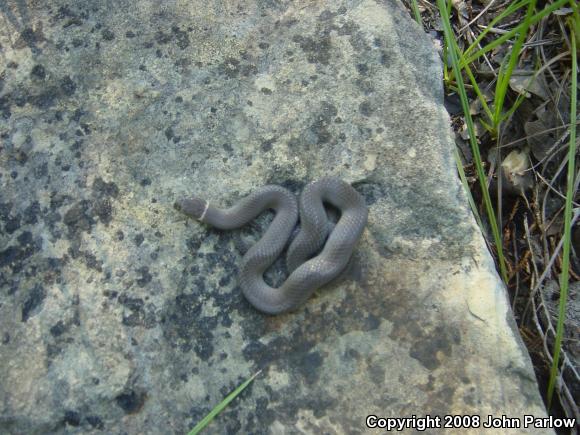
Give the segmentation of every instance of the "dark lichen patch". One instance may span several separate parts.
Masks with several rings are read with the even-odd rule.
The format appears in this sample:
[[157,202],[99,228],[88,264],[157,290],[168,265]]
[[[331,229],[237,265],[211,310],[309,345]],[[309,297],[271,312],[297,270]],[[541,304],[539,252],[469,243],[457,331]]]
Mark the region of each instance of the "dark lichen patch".
[[19,87],[8,93],[0,97],[0,112],[5,119],[9,119],[11,115],[11,106],[24,107],[27,103],[34,107],[43,110],[49,109],[56,105],[58,99],[71,97],[76,91],[77,87],[76,83],[67,75],[60,78],[53,78],[49,81],[44,67],[41,65],[36,65],[31,72],[31,87],[24,89]]
[[[202,316],[202,310],[205,302],[201,300],[199,294],[181,294],[176,297],[169,303],[165,309],[161,320],[164,336],[172,347],[177,348],[183,352],[190,352],[192,349],[200,359],[207,362],[214,354],[213,334],[218,323],[218,316]],[[201,294],[204,287],[203,280],[198,283],[198,290]]]
[[62,28],[67,28],[73,26],[81,26],[84,20],[87,20],[89,16],[87,12],[75,12],[67,5],[59,7],[54,17],[58,20],[65,20]]
[[77,87],[73,80],[68,76],[66,76],[61,79],[60,86],[60,88],[63,94],[67,96],[72,96],[75,92]]
[[115,34],[109,29],[103,29],[101,32],[102,39],[105,41],[111,41],[115,39]]
[[323,365],[324,360],[320,352],[315,351],[313,352],[309,352],[304,355],[300,356],[300,361],[297,366],[298,372],[303,380],[308,384],[313,384],[319,381],[320,374],[320,370]]
[[368,96],[372,96],[376,91],[375,85],[375,81],[371,78],[367,78],[360,76],[356,78],[355,83],[356,86],[364,95]]
[[386,370],[383,365],[372,361],[368,361],[368,374],[371,381],[374,385],[383,385],[385,380],[385,376]]
[[183,50],[188,47],[190,43],[189,38],[189,37],[186,31],[181,30],[178,26],[172,26],[172,30],[173,34],[175,37],[177,46],[181,49]]
[[[26,101],[30,104],[39,108],[44,109],[50,108],[55,105],[56,101],[60,98],[73,96],[77,89],[77,85],[69,75],[65,75],[57,81],[51,80],[50,84],[41,88],[43,90],[38,94],[32,94],[25,97]],[[40,78],[45,73],[40,65],[37,65],[31,74],[34,74],[34,77]]]
[[220,64],[218,68],[219,73],[229,78],[234,78],[238,76],[240,72],[241,67],[240,66],[240,60],[230,57],[225,59],[225,61]]
[[37,63],[32,69],[30,74],[32,78],[40,80],[44,80],[46,77],[46,73],[45,69],[42,65],[38,64]]
[[51,335],[55,338],[56,338],[67,332],[70,326],[70,325],[66,324],[61,320],[58,321],[58,322],[51,327],[49,331]]
[[388,67],[392,62],[392,55],[388,51],[384,50],[381,51],[380,60],[380,64]]
[[371,116],[374,111],[374,109],[371,104],[370,101],[363,101],[359,106],[359,111],[362,115],[367,117]]
[[190,238],[186,239],[186,245],[188,249],[188,250],[191,254],[195,254],[198,252],[203,240],[202,238],[194,236],[190,237]]
[[119,190],[117,186],[114,182],[105,182],[101,177],[97,177],[93,183],[92,190],[96,195],[101,196],[105,196],[113,198],[117,198],[119,194]]
[[78,411],[70,410],[66,410],[65,413],[63,420],[66,425],[71,425],[69,426],[77,427],[80,425],[81,421],[81,415]]
[[[107,297],[107,298],[112,300],[116,298],[117,298],[118,294],[119,294],[118,291],[112,290],[104,290],[103,292],[103,296]],[[124,276],[124,274],[119,275],[119,274],[116,276]]]
[[12,112],[11,111],[11,106],[12,102],[8,95],[3,95],[5,96],[0,96],[0,115],[4,120],[8,120],[11,116]]
[[369,68],[367,64],[364,64],[360,63],[356,65],[356,68],[359,74],[363,75],[367,75],[369,71]]
[[38,218],[41,212],[40,205],[38,201],[34,201],[23,211],[23,223],[29,225],[38,223]]
[[146,393],[133,390],[129,390],[117,396],[115,399],[116,404],[127,414],[134,414],[140,411],[144,404],[147,398]]
[[345,361],[353,360],[356,361],[360,360],[361,356],[361,354],[355,349],[353,348],[349,348],[345,350],[345,352],[342,357]]
[[97,259],[95,255],[89,252],[84,251],[86,252],[82,252],[82,257],[84,261],[84,262],[89,269],[91,269],[95,270],[99,272],[103,272],[102,271],[103,262]]
[[370,181],[362,181],[353,183],[353,187],[363,196],[368,207],[374,204],[381,198],[386,198],[386,190],[381,183],[374,182]]
[[29,293],[23,304],[21,314],[21,318],[23,322],[27,322],[29,318],[38,313],[46,297],[46,291],[42,285],[38,284],[29,291]]
[[141,246],[141,245],[144,241],[144,237],[142,233],[140,233],[136,235],[133,240],[134,240],[134,242],[137,247]]
[[317,143],[320,144],[328,143],[331,139],[332,135],[329,129],[332,123],[333,118],[337,115],[338,112],[336,106],[329,102],[323,102],[321,108],[315,116],[314,122],[311,124],[310,130],[316,137]]
[[320,419],[326,416],[329,410],[336,409],[338,403],[337,399],[328,395],[321,391],[315,392],[317,393],[305,398],[304,403],[300,407],[301,409],[312,410],[315,417]]
[[107,183],[98,177],[93,184],[92,190],[95,200],[82,200],[73,205],[65,214],[63,220],[64,224],[68,227],[70,235],[73,235],[83,231],[90,232],[93,225],[96,223],[95,218],[98,218],[103,224],[107,225],[112,221],[113,209],[112,201],[108,198],[116,198],[119,192],[115,182]]
[[[48,109],[55,105],[56,101],[61,93],[60,89],[56,86],[48,86],[44,91],[39,94],[35,95],[30,95],[26,97],[26,101],[33,106],[37,107],[39,109]],[[17,106],[18,104],[17,100],[16,102]]]
[[292,38],[293,42],[297,43],[304,52],[309,63],[317,64],[328,65],[331,57],[331,49],[332,47],[330,35],[322,34],[324,35],[319,35],[315,38],[308,36],[297,35]]
[[147,306],[142,298],[134,298],[121,294],[118,299],[118,300],[126,309],[123,314],[122,323],[127,326],[133,327],[138,326],[142,326],[148,328],[154,327],[156,323],[156,319],[153,305]]
[[279,184],[283,187],[289,190],[295,194],[299,194],[304,188],[307,183],[303,180],[293,178],[292,176],[288,176],[282,181]]
[[349,41],[351,45],[355,52],[363,53],[367,53],[372,52],[372,48],[370,46],[367,41],[367,33],[360,31],[354,31],[350,36]]
[[48,173],[48,162],[44,161],[39,163],[35,165],[32,171],[32,173],[36,179],[39,179],[47,177]]
[[170,33],[166,33],[159,29],[155,35],[155,40],[157,44],[163,45],[169,43],[173,39],[173,35]]
[[113,209],[112,204],[110,200],[105,198],[106,199],[99,199],[93,202],[92,209],[94,215],[98,217],[103,224],[108,225],[112,220]]
[[275,143],[275,139],[273,138],[271,139],[269,139],[262,142],[261,147],[262,151],[265,152],[271,151],[274,143]]
[[276,417],[276,412],[272,409],[269,408],[269,399],[267,396],[257,397],[255,408],[256,412],[256,416],[260,422],[261,426],[263,423],[263,427],[270,427],[273,422],[275,421]]
[[71,43],[74,48],[78,48],[82,46],[87,46],[87,42],[79,38],[73,38],[71,42]]
[[257,68],[250,60],[248,56],[242,56],[243,62],[235,58],[231,57],[226,58],[222,63],[218,65],[218,72],[220,75],[224,75],[228,78],[235,78],[239,76],[248,77],[257,73]]
[[5,219],[10,216],[13,206],[13,204],[9,202],[4,203],[0,202],[0,219]]
[[20,49],[27,47],[31,48],[32,50],[36,52],[38,51],[37,44],[46,41],[46,39],[42,31],[42,27],[38,26],[37,28],[26,27],[21,31],[18,39],[14,45],[15,48]]
[[326,9],[319,14],[318,19],[320,21],[328,21],[334,19],[338,14],[339,13]]
[[71,118],[70,116],[71,121],[78,122],[76,123],[80,122],[81,118],[88,113],[79,108],[77,108],[72,114]]
[[17,237],[18,245],[14,245],[10,246],[4,250],[0,251],[0,268],[2,267],[9,266],[15,274],[16,273],[20,272],[24,267],[26,260],[41,248],[34,242],[32,232],[26,231]]
[[[4,219],[3,218],[4,224],[4,231],[9,234],[12,234],[20,228],[21,224],[21,217],[18,215],[14,216],[10,216]],[[0,259],[0,263],[1,265],[1,261]]]
[[[275,338],[266,346],[258,337],[263,335],[267,322],[263,322],[255,324],[248,322],[244,322],[244,333],[248,343],[242,350],[245,359],[249,361],[253,361],[257,366],[262,367],[266,366],[273,362],[277,362],[284,366],[293,366],[292,371],[299,370],[299,364],[303,363],[305,357],[310,351],[314,345],[311,336],[307,337],[295,337],[297,339],[279,336]],[[292,355],[292,365],[288,359],[288,355]]]
[[429,370],[434,370],[441,366],[447,358],[451,357],[453,345],[460,345],[460,332],[453,328],[438,326],[434,328],[431,327],[431,321],[427,319],[420,319],[414,326],[410,326],[403,331],[400,327],[396,327],[391,334],[392,338],[398,340],[405,340],[411,343],[409,353],[410,357],[416,360]]
[[64,215],[63,222],[68,228],[71,234],[75,234],[83,231],[90,232],[91,228],[95,223],[92,215],[91,202],[87,200],[81,200],[72,206]]
[[88,415],[86,418],[87,423],[91,426],[99,430],[103,430],[104,428],[104,424],[101,417],[100,417],[96,415]]
[[142,288],[146,286],[147,284],[151,282],[152,278],[152,276],[149,272],[149,268],[146,266],[142,266],[141,268],[137,269],[136,273],[140,274],[140,276],[136,281],[137,285]]

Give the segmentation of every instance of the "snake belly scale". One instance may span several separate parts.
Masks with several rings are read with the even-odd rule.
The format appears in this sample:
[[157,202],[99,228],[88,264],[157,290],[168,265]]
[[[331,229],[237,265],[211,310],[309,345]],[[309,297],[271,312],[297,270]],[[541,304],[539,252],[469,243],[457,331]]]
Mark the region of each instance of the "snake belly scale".
[[[294,194],[279,186],[269,185],[260,188],[240,200],[230,208],[224,209],[218,208],[206,201],[197,197],[176,201],[175,208],[189,216],[219,229],[228,230],[243,227],[267,209],[275,210],[275,218],[259,241],[249,249],[243,258],[240,270],[240,283],[245,297],[257,309],[268,314],[277,314],[293,310],[305,302],[315,290],[330,282],[342,272],[351,258],[354,248],[362,233],[367,222],[368,212],[364,199],[353,187],[338,178],[329,177],[310,183],[303,189],[298,205]],[[288,248],[286,259],[289,276],[279,289],[271,287],[264,281],[263,274],[282,253],[300,217],[300,230]],[[328,218],[323,203],[328,203],[340,210],[340,217],[334,228]]]

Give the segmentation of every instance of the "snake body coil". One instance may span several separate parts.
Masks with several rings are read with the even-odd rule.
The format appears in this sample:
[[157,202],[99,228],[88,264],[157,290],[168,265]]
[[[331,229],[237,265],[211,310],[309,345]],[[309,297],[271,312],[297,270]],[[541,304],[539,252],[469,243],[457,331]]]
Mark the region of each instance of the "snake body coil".
[[[277,314],[296,308],[308,299],[312,292],[331,281],[343,271],[351,257],[354,248],[362,233],[367,221],[368,212],[364,200],[356,190],[342,180],[330,177],[321,179],[306,186],[301,194],[299,207],[300,219],[300,231],[289,246],[286,261],[290,275],[280,288],[272,288],[263,280],[263,274],[281,254],[291,235],[298,219],[298,206],[294,195],[283,187],[269,185],[261,188],[240,200],[232,207],[225,209],[216,208],[204,200],[197,198],[185,199],[175,202],[175,208],[194,218],[217,228],[227,230],[243,227],[266,209],[274,210],[276,215],[263,237],[244,255],[240,271],[240,282],[244,295],[253,306],[264,313]],[[328,203],[340,210],[341,215],[334,228],[328,219],[323,203]]]

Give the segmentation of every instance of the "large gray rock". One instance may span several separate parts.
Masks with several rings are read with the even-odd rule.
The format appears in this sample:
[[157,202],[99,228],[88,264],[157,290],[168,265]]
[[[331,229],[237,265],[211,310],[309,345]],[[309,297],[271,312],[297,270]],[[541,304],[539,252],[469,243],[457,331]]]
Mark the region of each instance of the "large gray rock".
[[[430,42],[398,2],[386,1],[128,1],[1,1],[0,62],[0,214],[2,221],[0,240],[0,433],[184,433],[242,381],[261,368],[264,372],[212,425],[210,433],[363,433],[366,415],[409,417],[415,415],[545,416],[529,358],[518,337],[506,296],[456,176],[448,118],[442,105],[441,64]],[[348,278],[323,289],[297,312],[275,318],[259,314],[244,300],[235,278],[244,247],[264,230],[269,217],[242,231],[220,232],[183,218],[171,206],[176,198],[196,194],[227,205],[265,183],[282,184],[298,192],[305,183],[331,173],[352,183],[370,204],[370,218]],[[280,282],[282,268],[274,269],[271,279]]]

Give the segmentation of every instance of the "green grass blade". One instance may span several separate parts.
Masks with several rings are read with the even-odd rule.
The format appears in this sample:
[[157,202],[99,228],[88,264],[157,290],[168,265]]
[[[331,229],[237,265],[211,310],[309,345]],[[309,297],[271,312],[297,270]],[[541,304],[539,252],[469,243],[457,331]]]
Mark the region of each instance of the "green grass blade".
[[[511,117],[515,112],[520,105],[526,100],[525,92],[523,93],[519,93],[514,103],[511,108],[506,111],[503,119],[507,119]],[[529,83],[531,86],[531,81]]]
[[[475,92],[481,103],[485,113],[490,121],[493,119],[493,115],[488,105],[485,97],[481,91],[477,82],[468,64],[466,64],[464,69],[472,85]],[[461,59],[463,57],[463,53],[462,55],[455,41],[452,42],[456,45],[457,54],[458,52]]]
[[438,7],[441,14],[445,37],[455,74],[458,90],[468,129],[473,157],[484,200],[486,211],[496,247],[501,276],[507,285],[507,272],[502,245],[502,241],[487,185],[486,178],[483,168],[482,161],[476,138],[475,130],[469,109],[469,104],[462,76],[460,72],[458,56],[453,41],[454,36],[452,32],[445,0],[437,0]]
[[493,125],[496,131],[499,131],[500,124],[503,119],[502,115],[505,98],[513,71],[518,61],[528,30],[533,12],[536,4],[536,0],[532,0],[528,5],[524,22],[520,25],[521,29],[515,44],[512,48],[507,67],[502,73],[503,68],[500,69],[500,73],[498,77],[494,100],[494,120]]
[[418,6],[417,0],[412,0],[411,2],[411,6],[414,14],[415,20],[416,20],[418,24],[422,26],[422,22],[420,12]]
[[253,375],[231,393],[219,404],[198,423],[187,435],[196,435],[202,430],[236,397],[254,380],[257,375],[261,373],[261,369]]
[[[490,51],[504,43],[521,31],[522,23],[513,29],[488,44],[471,55],[467,56],[465,60],[459,65],[462,69],[466,64],[474,62],[477,59],[484,54]],[[557,0],[556,2],[548,6],[533,16],[528,23],[525,23],[528,27],[535,24],[548,15],[564,6],[569,0]],[[470,48],[475,45],[471,44]]]
[[495,27],[496,24],[515,12],[519,9],[527,5],[531,0],[521,0],[511,4],[502,12],[490,22],[487,26],[477,37],[474,41],[465,51],[465,55],[466,55],[473,51],[490,31],[490,29]]
[[577,114],[577,77],[578,69],[577,60],[576,35],[580,30],[577,23],[578,6],[571,1],[576,20],[570,21],[571,37],[572,70],[571,81],[571,102],[570,117],[571,121],[569,142],[568,159],[567,188],[564,217],[564,238],[562,258],[562,268],[560,278],[560,291],[559,310],[553,356],[547,394],[548,404],[548,408],[551,407],[558,369],[562,342],[568,291],[570,253],[571,237],[572,203],[574,191],[576,141],[576,124],[575,122]]
[[483,224],[479,215],[478,210],[469,187],[463,166],[457,147],[454,147],[454,155],[458,171],[462,184],[467,195],[469,204],[471,209],[480,228],[483,228]]
[[[487,102],[484,95],[481,91],[477,82],[468,64],[465,64],[464,68],[469,78],[475,92],[479,99],[486,114],[491,121],[492,117],[492,113],[488,106]],[[455,74],[445,74],[449,68],[446,63],[447,59],[447,48],[444,43],[443,51],[444,55],[444,76],[445,82],[450,89],[452,85],[450,81]],[[458,55],[462,61],[464,55],[459,48],[454,38],[453,40],[454,48],[458,54]]]

